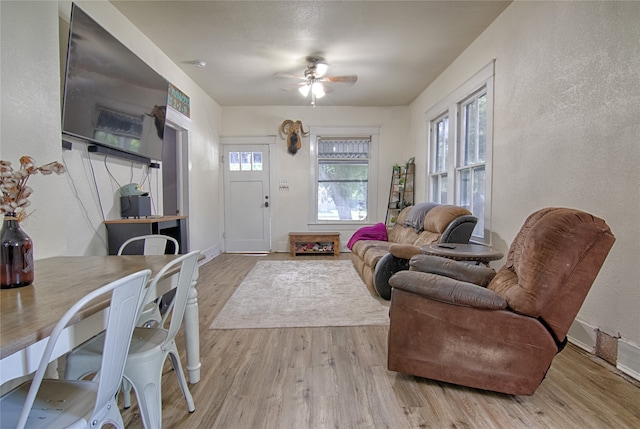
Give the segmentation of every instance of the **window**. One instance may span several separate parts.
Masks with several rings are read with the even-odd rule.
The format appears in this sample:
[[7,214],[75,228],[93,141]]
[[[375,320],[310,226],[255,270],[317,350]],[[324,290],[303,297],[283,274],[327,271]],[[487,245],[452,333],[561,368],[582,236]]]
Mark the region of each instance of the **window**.
[[359,135],[354,132],[355,137],[350,137],[346,132],[341,135],[334,135],[338,130],[312,130],[311,134],[312,154],[311,158],[313,175],[312,192],[312,203],[310,203],[310,223],[363,223],[372,217],[372,210],[375,206],[375,187],[372,170],[374,150],[374,137],[370,135]]
[[432,201],[443,204],[447,204],[447,172],[448,150],[448,144],[449,120],[448,113],[433,121],[433,166],[431,170],[431,187]]
[[487,96],[485,87],[477,94],[470,97],[461,103],[462,118],[461,123],[462,128],[460,146],[457,173],[459,192],[456,200],[457,204],[468,209],[479,219],[473,234],[484,240],[484,228],[485,174],[485,162],[487,123],[486,106]]
[[491,186],[490,167],[492,143],[493,66],[492,62],[451,95],[428,112],[429,124],[429,172],[428,176],[430,200],[443,204],[455,204],[469,209],[479,220],[472,235],[472,240],[490,244],[490,194]]
[[229,171],[262,171],[262,152],[229,152]]

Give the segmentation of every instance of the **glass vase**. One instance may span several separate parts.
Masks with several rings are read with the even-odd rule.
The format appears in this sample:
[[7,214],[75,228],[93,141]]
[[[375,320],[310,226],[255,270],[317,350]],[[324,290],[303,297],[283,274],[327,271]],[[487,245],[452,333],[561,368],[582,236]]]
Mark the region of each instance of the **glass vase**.
[[33,244],[31,238],[22,230],[19,220],[14,213],[6,213],[3,222],[0,232],[0,289],[14,288],[31,285],[34,279],[34,271]]

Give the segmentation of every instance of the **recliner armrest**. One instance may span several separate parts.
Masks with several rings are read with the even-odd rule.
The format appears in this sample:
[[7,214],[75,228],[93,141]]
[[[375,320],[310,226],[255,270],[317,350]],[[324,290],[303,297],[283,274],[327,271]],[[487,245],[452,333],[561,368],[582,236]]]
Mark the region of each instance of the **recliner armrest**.
[[389,251],[392,255],[398,258],[406,259],[410,259],[416,255],[421,254],[420,247],[410,244],[394,244],[390,246]]
[[419,254],[412,257],[410,261],[410,270],[431,273],[480,286],[486,287],[496,274],[494,269],[478,265],[474,265],[437,256]]
[[507,308],[507,302],[503,297],[492,291],[483,287],[473,284],[467,282],[463,282],[435,274],[413,271],[400,271],[390,278],[389,283],[393,288],[409,292],[434,300],[455,305],[471,307],[486,310],[501,310]]

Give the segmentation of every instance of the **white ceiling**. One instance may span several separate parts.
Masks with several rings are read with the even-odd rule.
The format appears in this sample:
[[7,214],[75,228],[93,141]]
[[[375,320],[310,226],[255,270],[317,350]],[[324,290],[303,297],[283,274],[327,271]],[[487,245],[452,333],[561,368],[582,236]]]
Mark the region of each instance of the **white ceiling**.
[[[295,106],[310,104],[296,90],[283,90],[297,83],[296,79],[274,76],[279,72],[293,73],[302,77],[306,66],[305,58],[310,55],[323,56],[329,64],[328,76],[357,74],[359,80],[352,86],[345,84],[332,84],[332,91],[316,103],[320,106],[382,106],[409,105],[512,1],[214,1],[110,1],[214,99],[222,106],[290,105]],[[194,64],[199,59],[207,62],[206,68],[199,68]]]

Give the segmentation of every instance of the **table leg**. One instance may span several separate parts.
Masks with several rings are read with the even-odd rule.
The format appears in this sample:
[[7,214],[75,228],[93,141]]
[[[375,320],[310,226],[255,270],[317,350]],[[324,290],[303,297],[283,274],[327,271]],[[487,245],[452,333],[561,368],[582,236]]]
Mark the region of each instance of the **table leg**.
[[200,369],[201,367],[199,349],[199,315],[197,293],[196,289],[197,277],[197,267],[189,292],[183,322],[184,321],[187,364],[186,367],[188,375],[189,381],[192,384],[198,383],[200,379]]

